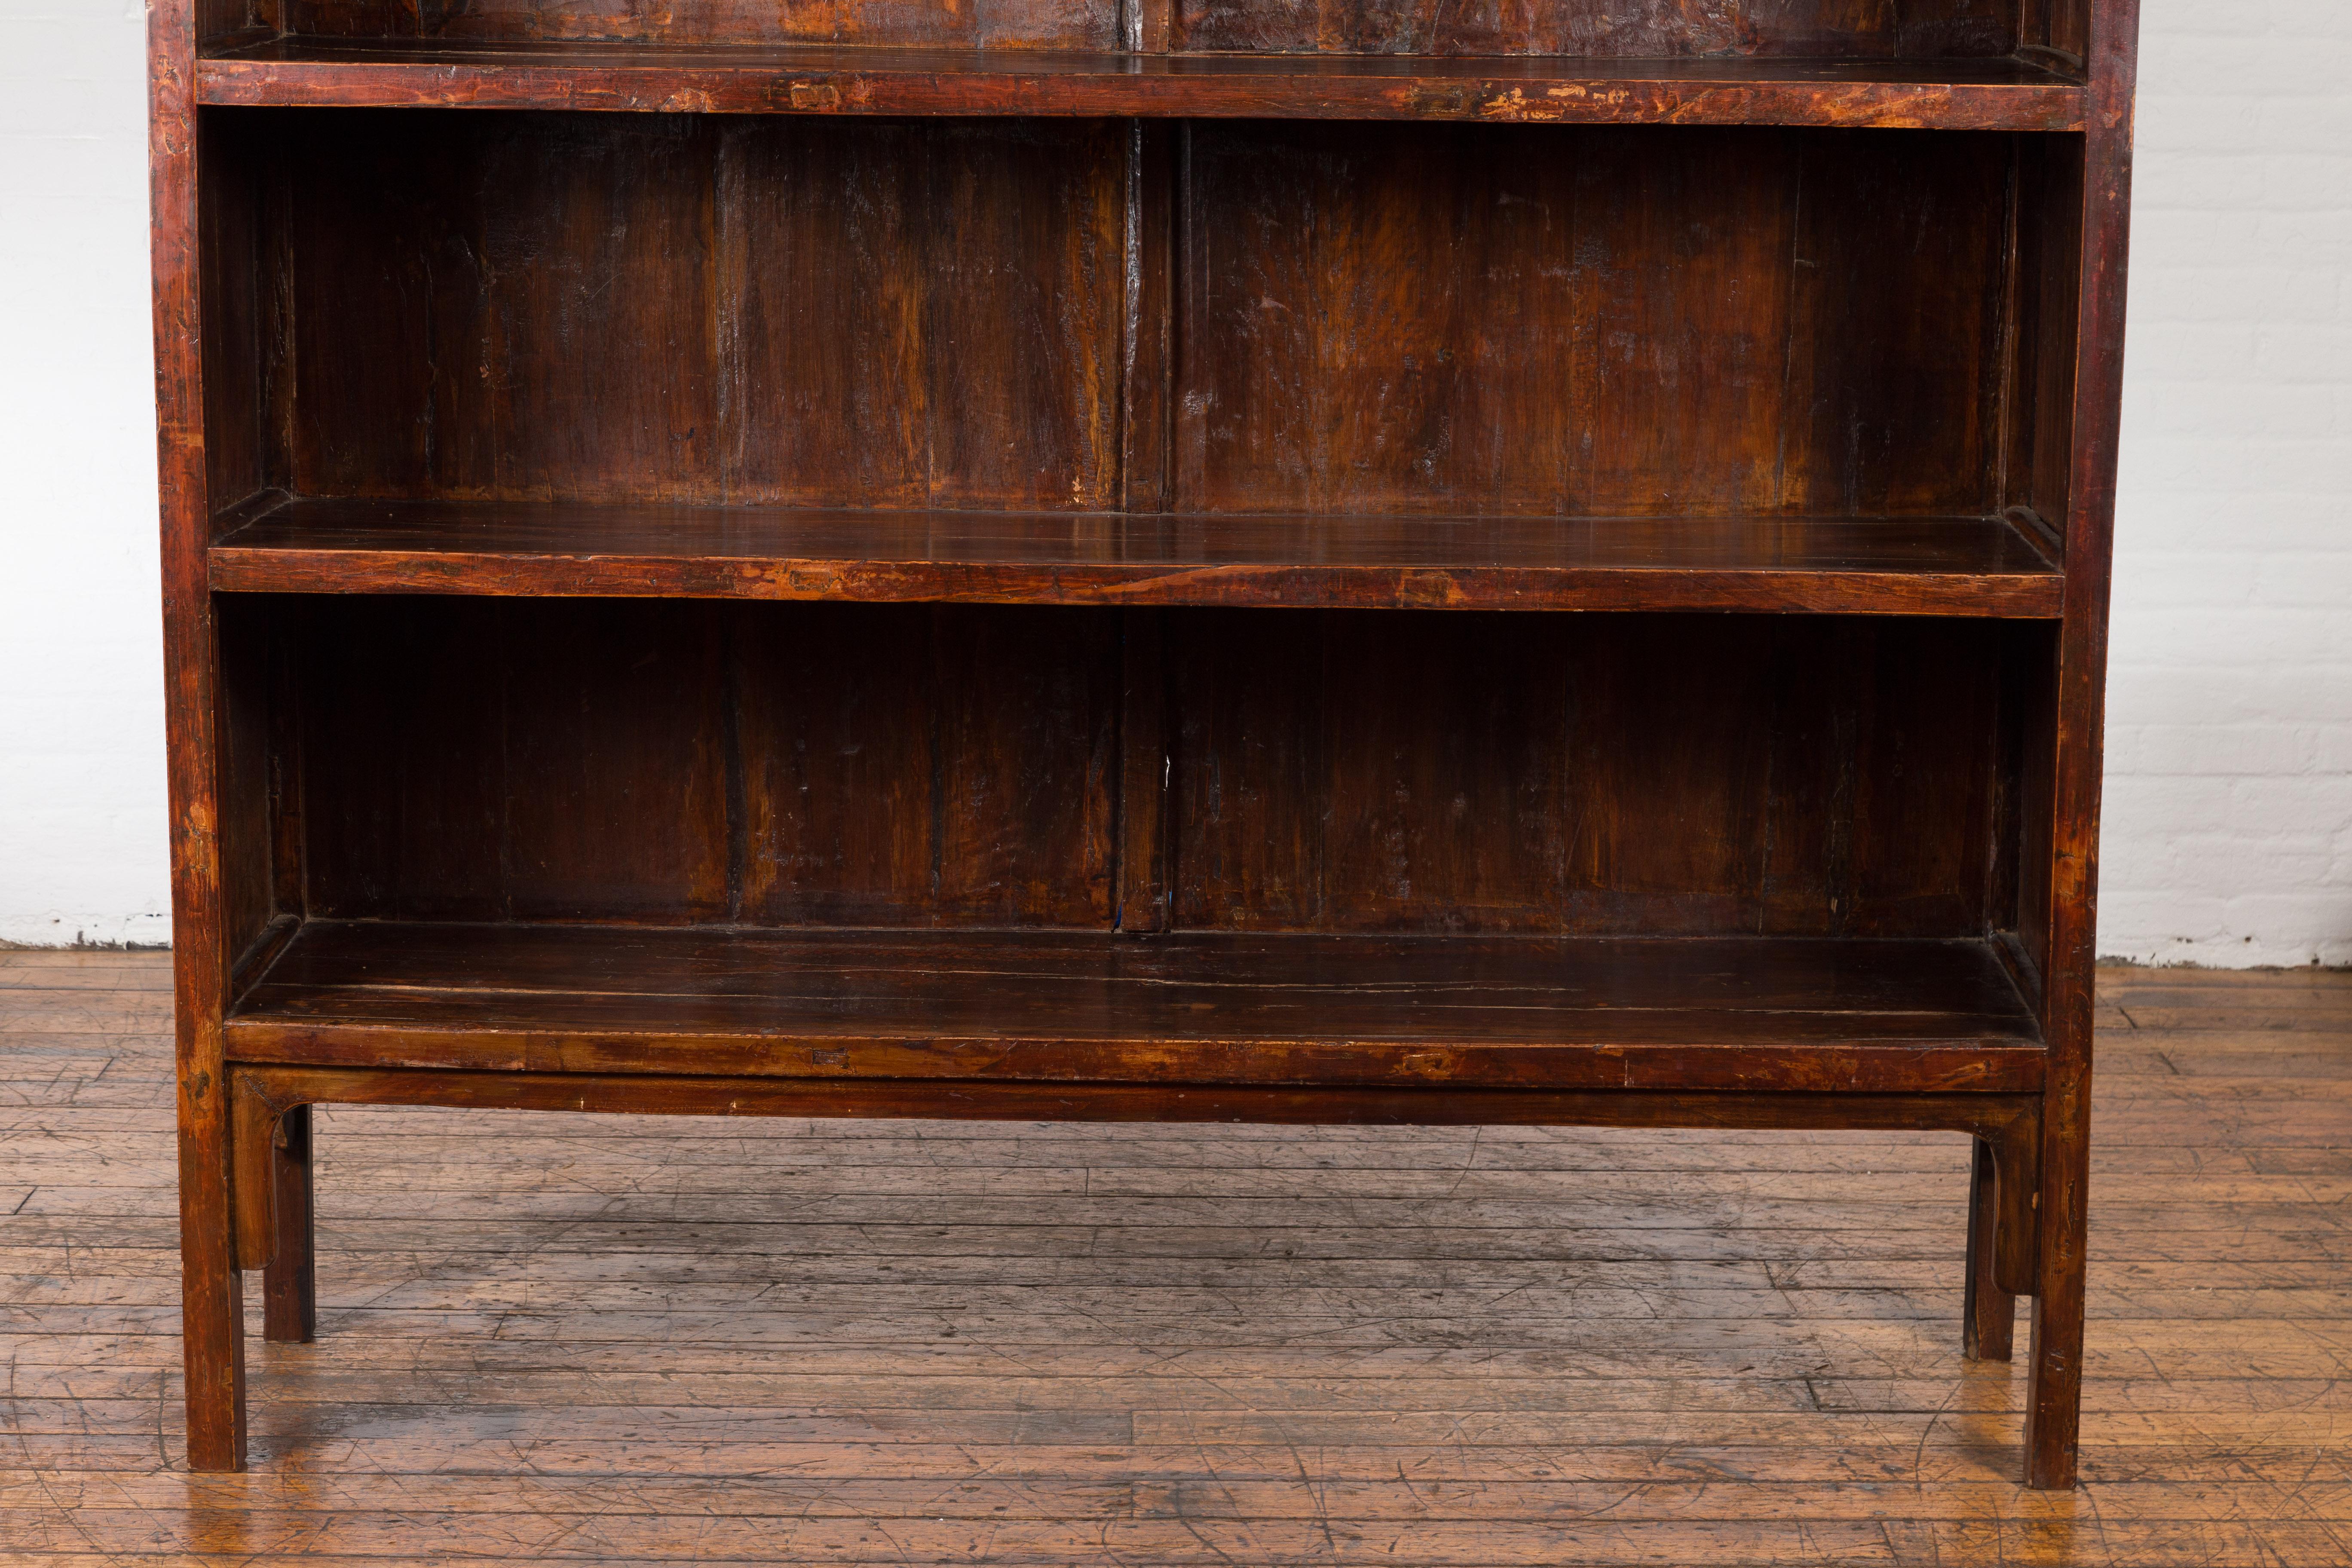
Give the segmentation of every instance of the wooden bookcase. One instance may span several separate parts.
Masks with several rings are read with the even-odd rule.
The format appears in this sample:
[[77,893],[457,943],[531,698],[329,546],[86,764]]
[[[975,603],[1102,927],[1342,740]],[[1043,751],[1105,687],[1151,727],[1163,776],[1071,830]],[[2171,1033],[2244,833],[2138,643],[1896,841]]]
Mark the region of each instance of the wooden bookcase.
[[2026,1479],[2072,1484],[2082,1358],[2093,904],[2137,0],[1563,0],[1462,11],[1379,0],[1065,0],[386,5],[369,0],[163,0],[152,21],[153,203],[173,796],[189,1457],[200,1470],[244,1464],[241,1269],[264,1268],[270,1336],[311,1335],[310,1112],[320,1101],[796,1115],[1937,1128],[1971,1138],[1968,1352],[2008,1358],[2016,1295],[2034,1299]]

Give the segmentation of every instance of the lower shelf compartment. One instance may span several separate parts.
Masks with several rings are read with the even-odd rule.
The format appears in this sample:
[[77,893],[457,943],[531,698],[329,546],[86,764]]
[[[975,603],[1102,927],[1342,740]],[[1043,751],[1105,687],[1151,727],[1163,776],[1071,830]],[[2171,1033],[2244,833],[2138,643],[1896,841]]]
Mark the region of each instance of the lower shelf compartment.
[[1747,938],[1594,938],[731,929],[311,921],[299,928],[226,1021],[228,1058],[244,1062],[512,1071],[1086,1082],[1871,1092],[2031,1092],[2042,1085],[2045,1056],[2032,1013],[1990,941]]

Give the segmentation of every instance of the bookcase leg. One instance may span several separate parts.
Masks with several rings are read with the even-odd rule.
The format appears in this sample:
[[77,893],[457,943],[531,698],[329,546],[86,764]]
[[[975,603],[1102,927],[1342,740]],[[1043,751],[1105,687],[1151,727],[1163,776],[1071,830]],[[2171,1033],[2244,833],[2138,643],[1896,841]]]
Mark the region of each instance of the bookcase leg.
[[1974,1140],[1969,1199],[1963,1325],[1963,1354],[1967,1360],[2005,1362],[2012,1360],[2016,1298],[1999,1285],[1994,1266],[1998,1207],[1996,1156],[1989,1142]]
[[2075,1485],[2084,1341],[2087,1215],[2087,1073],[2071,1073],[2048,1095],[2039,1198],[2040,1240],[2032,1270],[2034,1292],[2025,1444],[2025,1485],[2039,1489],[2067,1489]]
[[184,1129],[181,1180],[183,1290],[182,1296],[188,1466],[196,1471],[237,1471],[246,1468],[244,1333],[242,1280],[234,1248],[226,1161],[203,1159],[206,1143],[217,1148],[222,1140],[192,1137]]
[[288,1109],[280,1116],[269,1166],[274,1196],[275,1254],[264,1272],[265,1340],[278,1342],[309,1342],[315,1338],[315,1238],[311,1159],[312,1107],[302,1105]]

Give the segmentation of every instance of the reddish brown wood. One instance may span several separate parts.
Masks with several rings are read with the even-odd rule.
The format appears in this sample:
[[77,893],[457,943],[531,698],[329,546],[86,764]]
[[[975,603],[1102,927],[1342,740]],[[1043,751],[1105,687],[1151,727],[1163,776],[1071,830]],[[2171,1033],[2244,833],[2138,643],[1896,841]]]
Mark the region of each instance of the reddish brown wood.
[[272,1250],[264,1275],[265,1339],[279,1342],[310,1342],[316,1335],[315,1232],[312,1178],[311,1120],[308,1107],[289,1108],[278,1118],[269,1161],[269,1184],[272,1205]]
[[262,1268],[272,1337],[308,1331],[307,1099],[831,1114],[1939,1127],[1982,1139],[1970,1227],[1970,1352],[2001,1354],[2015,1295],[2036,1296],[2029,1480],[2071,1481],[2081,1383],[2091,914],[2130,99],[2133,0],[1572,0],[1525,16],[1360,0],[1228,7],[1156,0],[984,0],[983,5],[403,7],[363,0],[159,11],[152,80],[191,1463],[242,1464],[238,1263]]
[[332,107],[452,107],[740,113],[1384,119],[1544,124],[1654,123],[2070,131],[2082,127],[2083,88],[2040,62],[2001,58],[1868,61],[1721,58],[1698,61],[1339,57],[1309,55],[1102,55],[795,47],[728,47],[591,42],[283,37],[207,55],[198,67],[201,100],[208,104]]
[[211,550],[211,586],[232,593],[414,593],[981,603],[1299,605],[1465,609],[1727,609],[2026,617],[2055,615],[2059,571],[2013,522],[1987,518],[1673,518],[1433,520],[1366,517],[1211,517],[780,510],[764,509],[292,500],[236,528]]
[[1186,47],[1197,48],[1359,51],[1412,56],[1552,54],[1642,58],[1696,56],[1902,58],[2000,56],[2014,45],[2018,16],[2015,0],[1919,0],[1901,5],[1859,5],[1821,0],[1559,0],[1538,8],[1472,7],[1433,8],[1404,0],[1269,0],[1248,7],[1205,0],[1180,0],[1178,27]]
[[2039,1097],[1995,1094],[1923,1095],[1505,1091],[1334,1087],[1306,1089],[1243,1086],[996,1085],[851,1081],[815,1086],[793,1080],[520,1072],[434,1072],[242,1064],[234,1069],[241,1169],[266,1167],[276,1119],[296,1105],[333,1102],[709,1115],[1330,1124],[1607,1126],[1664,1128],[1877,1129],[1953,1131],[2000,1141],[2020,1133],[2038,1112]]
[[2052,1075],[2045,1091],[2038,1268],[2032,1333],[2032,1384],[2028,1408],[2026,1483],[2046,1489],[2075,1484],[2083,1365],[2097,866],[2107,633],[2121,385],[2139,0],[2094,0],[2087,47],[2095,113],[2084,143],[2076,355],[2066,525],[2067,614],[2058,635],[2054,700],[2052,872],[2042,1020],[2050,1040]]
[[[2016,721],[2000,703],[2008,645],[2037,629],[1975,619],[1447,615],[1172,610],[1144,612],[968,606],[647,604],[349,596],[280,616],[287,658],[301,671],[289,749],[303,782],[299,906],[315,916],[423,920],[596,919],[662,923],[1110,926],[1115,877],[1159,873],[1164,922],[1197,929],[1951,937],[2000,928],[1988,866],[1999,813],[1984,772]],[[534,652],[581,646],[576,661]]]
[[2042,1057],[2024,1003],[1983,943],[1891,941],[1458,939],[1177,934],[1141,940],[1102,932],[740,931],[313,921],[229,1019],[230,1053],[239,1060],[552,1071],[713,1071],[765,1076],[1288,1083],[1432,1082],[1486,1087],[2019,1091],[2038,1087]]
[[2005,1362],[2011,1360],[2016,1298],[1996,1279],[1995,1252],[1999,1232],[1998,1159],[1990,1143],[1980,1141],[1974,1145],[1970,1173],[1968,1253],[1962,1314],[1963,1352],[1969,1360]]
[[207,464],[202,323],[201,182],[204,149],[194,99],[195,40],[207,19],[194,3],[158,6],[150,13],[148,40],[152,229],[172,846],[183,1325],[189,1463],[203,1469],[242,1469],[245,1460],[242,1281],[231,1249],[228,1124],[220,1028],[230,962],[220,788],[220,651],[204,561],[215,502]]

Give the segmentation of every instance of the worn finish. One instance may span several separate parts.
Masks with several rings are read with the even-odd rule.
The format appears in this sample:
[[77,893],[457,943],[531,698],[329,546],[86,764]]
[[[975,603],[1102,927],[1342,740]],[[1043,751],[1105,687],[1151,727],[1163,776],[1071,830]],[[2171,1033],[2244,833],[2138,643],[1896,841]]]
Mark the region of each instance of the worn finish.
[[[285,751],[301,779],[297,908],[320,918],[1226,930],[1980,938],[2010,922],[1999,795],[1984,763],[2013,748],[2021,719],[2000,668],[2041,628],[1969,619],[1465,615],[845,605],[802,605],[364,596],[277,604],[286,660],[299,672]],[[1123,853],[1166,913],[1148,928],[1112,912]]]
[[1842,1562],[1963,1567],[2334,1568],[2352,1512],[2339,1363],[2352,1322],[2340,1197],[2352,1161],[2352,981],[2342,975],[2102,972],[2080,1490],[2037,1494],[2015,1484],[2024,1370],[1960,1359],[1967,1135],[1940,1132],[1077,1124],[608,1116],[322,1105],[316,1110],[320,1339],[268,1344],[250,1307],[253,1475],[190,1474],[182,1434],[169,961],[160,954],[0,952],[0,1242],[10,1303],[9,1458],[0,1469],[0,1541],[28,1563],[429,1563],[460,1539],[476,1561],[1097,1565],[1108,1549],[1148,1564],[1462,1564]]
[[2084,1344],[2096,895],[2108,615],[2121,394],[2139,0],[2102,0],[2088,39],[2096,114],[2083,147],[2078,308],[2066,531],[2067,613],[2057,639],[2051,854],[2043,1017],[2053,1054],[2042,1163],[2045,1190],[2032,1333],[2034,1385],[2028,1431],[2028,1479],[2036,1487],[2065,1487],[2075,1480]]
[[208,51],[197,67],[201,102],[248,106],[506,108],[657,112],[929,115],[953,114],[1460,121],[1508,124],[1676,123],[2056,131],[2082,129],[2084,90],[2046,64],[2027,59],[1846,60],[1731,58],[1688,61],[1344,57],[998,54],[870,48],[644,47],[602,43],[413,41],[289,37]]
[[312,1100],[883,1117],[1937,1129],[1976,1137],[1962,1289],[1968,1354],[1999,1364],[2021,1294],[2035,1300],[2026,1475],[2040,1489],[2073,1481],[2084,1362],[2090,937],[2133,38],[2131,0],[1575,0],[1538,8],[1035,0],[866,7],[264,0],[159,10],[153,32],[157,287],[179,972],[184,1287],[191,1463],[243,1463],[239,1263],[263,1268],[267,1334],[297,1342],[314,1330]]
[[692,597],[811,601],[1478,609],[1698,609],[2032,617],[2055,616],[2063,578],[2042,546],[2019,523],[2000,518],[1852,517],[1412,519],[1357,515],[1260,517],[851,510],[798,511],[757,508],[264,499],[259,514],[230,529],[210,551],[210,582],[215,592]]
[[2017,1091],[2038,1088],[2042,1055],[2026,1007],[1997,958],[1979,942],[1376,938],[1372,937],[814,931],[803,934],[314,921],[245,995],[227,1027],[236,1060],[539,1071],[738,1073],[759,1076],[1304,1085],[1397,1083],[1475,1087]]

